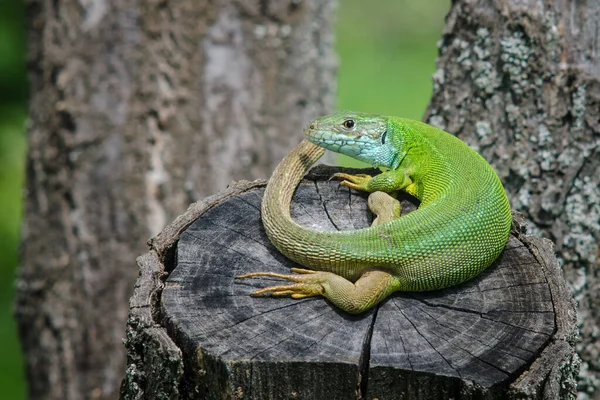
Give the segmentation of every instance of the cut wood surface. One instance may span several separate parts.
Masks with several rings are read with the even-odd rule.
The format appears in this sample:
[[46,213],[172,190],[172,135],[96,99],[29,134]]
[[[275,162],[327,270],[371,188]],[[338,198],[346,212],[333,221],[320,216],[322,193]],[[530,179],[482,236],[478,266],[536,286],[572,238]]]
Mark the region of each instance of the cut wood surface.
[[[128,350],[131,361],[145,349],[134,344],[138,340],[160,343],[168,336],[173,342],[152,348],[163,348],[170,363],[168,383],[157,384],[164,376],[159,365],[145,371],[144,379],[127,374],[123,394],[127,394],[127,384],[161,387],[172,385],[171,392],[205,398],[292,398],[323,399],[346,398],[492,398],[567,398],[574,395],[578,362],[573,349],[576,327],[574,304],[567,292],[549,241],[525,236],[517,216],[507,246],[498,261],[472,281],[441,291],[394,294],[380,305],[362,315],[352,316],[334,307],[321,297],[296,300],[287,297],[249,296],[254,290],[279,282],[272,278],[235,279],[239,275],[256,271],[288,272],[294,264],[271,246],[260,221],[260,207],[264,186],[262,182],[236,184],[221,194],[194,205],[152,242],[153,251],[139,260],[142,271],[134,297],[128,333]],[[338,183],[326,180],[337,169],[321,166],[313,169],[295,193],[291,213],[296,222],[311,228],[325,230],[359,229],[372,223],[365,194],[337,188]],[[403,200],[403,214],[416,206],[408,200]],[[181,349],[181,364],[172,362],[179,357],[174,349]],[[162,287],[161,268],[167,277]],[[134,335],[151,329],[151,335]]]

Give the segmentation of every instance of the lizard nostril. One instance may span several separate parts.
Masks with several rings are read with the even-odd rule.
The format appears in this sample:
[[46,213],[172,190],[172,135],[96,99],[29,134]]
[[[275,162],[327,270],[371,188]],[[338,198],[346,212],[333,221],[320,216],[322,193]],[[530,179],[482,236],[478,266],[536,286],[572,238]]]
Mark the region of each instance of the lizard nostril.
[[309,129],[314,130],[315,129],[315,125],[314,124],[310,124],[309,127]]

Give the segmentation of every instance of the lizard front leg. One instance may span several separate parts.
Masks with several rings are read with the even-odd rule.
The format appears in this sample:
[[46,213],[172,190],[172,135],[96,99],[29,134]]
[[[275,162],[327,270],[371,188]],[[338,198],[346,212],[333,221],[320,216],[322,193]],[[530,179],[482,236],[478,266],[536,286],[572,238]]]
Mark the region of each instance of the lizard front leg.
[[404,190],[414,184],[408,171],[404,169],[398,169],[391,171],[387,171],[372,177],[366,174],[360,174],[354,175],[343,173],[337,173],[332,176],[331,179],[342,179],[341,186],[345,186],[357,190],[372,193],[378,191],[388,193],[399,190]]

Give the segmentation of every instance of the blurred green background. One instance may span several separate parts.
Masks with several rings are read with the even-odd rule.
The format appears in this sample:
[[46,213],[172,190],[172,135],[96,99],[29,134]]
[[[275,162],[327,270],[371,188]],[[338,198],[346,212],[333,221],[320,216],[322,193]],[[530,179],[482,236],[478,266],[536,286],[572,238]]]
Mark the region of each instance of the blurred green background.
[[[436,47],[444,22],[444,17],[450,5],[449,0],[382,0],[368,4],[362,0],[339,0],[336,29],[336,46],[340,63],[338,95],[338,108],[381,113],[420,119],[427,105],[431,92],[431,76],[437,51]],[[23,399],[25,395],[23,367],[12,314],[13,283],[17,264],[17,252],[22,205],[21,201],[24,172],[25,143],[24,128],[26,102],[24,7],[22,0],[2,0],[0,16],[0,342],[3,349],[0,353],[0,387],[3,399]],[[340,160],[340,164],[347,164],[348,160]]]
[[24,399],[24,377],[19,345],[17,340],[15,323],[12,317],[12,306],[14,273],[17,263],[17,251],[21,213],[21,196],[23,183],[25,147],[24,126],[26,106],[25,47],[24,2],[20,0],[0,0],[0,184],[0,349],[0,397],[7,399]]
[[[450,0],[384,0],[368,3],[363,0],[339,0],[336,29],[336,48],[339,60],[337,108],[399,116],[420,120],[430,99],[432,89],[431,76],[435,70],[435,61],[437,54],[437,42],[441,35],[445,16],[450,6]],[[356,166],[360,163],[345,156],[340,156],[339,163],[345,166]]]

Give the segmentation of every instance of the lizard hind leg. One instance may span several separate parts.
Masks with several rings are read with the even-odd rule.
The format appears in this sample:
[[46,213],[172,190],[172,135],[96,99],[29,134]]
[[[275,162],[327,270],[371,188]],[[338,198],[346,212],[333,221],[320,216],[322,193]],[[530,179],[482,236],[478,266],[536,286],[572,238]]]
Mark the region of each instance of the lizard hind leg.
[[368,206],[372,213],[376,215],[376,217],[373,221],[372,226],[380,225],[400,217],[401,211],[401,206],[399,201],[388,194],[380,191],[376,191],[371,194],[368,199]]
[[290,284],[272,286],[257,290],[251,295],[259,295],[268,293],[274,296],[290,295],[292,298],[299,299],[315,296],[323,295],[323,290],[317,277],[309,275],[317,274],[318,271],[296,268],[290,268],[296,274],[284,274],[272,272],[255,272],[237,276],[238,279],[246,279],[252,277],[273,277],[287,280],[296,283]]
[[353,314],[362,313],[381,301],[398,288],[396,280],[389,272],[378,270],[371,270],[366,272],[354,283],[340,276],[330,272],[294,268],[290,269],[295,274],[282,274],[270,272],[259,272],[247,274],[237,277],[241,279],[252,277],[262,276],[279,278],[295,282],[291,284],[271,286],[255,291],[252,295],[269,294],[276,296],[289,295],[293,298],[298,299],[315,296],[323,296],[340,309]]

